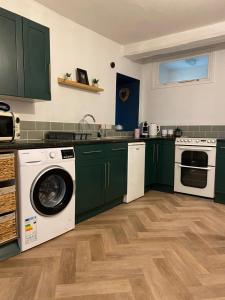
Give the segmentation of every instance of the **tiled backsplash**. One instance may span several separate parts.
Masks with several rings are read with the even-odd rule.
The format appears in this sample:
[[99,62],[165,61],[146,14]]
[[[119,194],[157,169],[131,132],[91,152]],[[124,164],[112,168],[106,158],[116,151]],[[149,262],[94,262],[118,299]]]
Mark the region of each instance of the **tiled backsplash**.
[[178,127],[182,130],[182,134],[183,136],[192,137],[197,137],[220,138],[225,138],[225,125],[217,125],[213,126],[207,125],[199,125],[181,126],[177,125],[172,126],[168,125],[169,126],[161,126],[161,129],[165,129],[163,128],[170,129],[174,129]]
[[[46,134],[50,131],[63,131],[81,133],[89,133],[93,136],[91,137],[96,137],[100,127],[100,124],[90,124],[72,123],[52,122],[30,121],[21,121],[21,140],[41,140],[45,138]],[[101,129],[101,134],[107,136],[132,136],[134,132],[124,131],[116,131],[114,125],[112,125],[112,129]]]
[[[100,127],[100,124],[90,124],[72,123],[52,122],[30,121],[21,121],[21,140],[41,140],[45,138],[46,134],[50,131],[64,131],[80,133],[91,133],[92,137],[96,137]],[[161,126],[161,129],[174,129],[178,127],[182,130],[183,136],[192,137],[198,137],[221,138],[225,138],[225,125],[218,125],[214,126],[204,125],[195,125],[185,126],[169,125],[167,126]],[[114,125],[112,125],[112,129],[102,129],[100,134],[107,136],[133,136],[133,131],[116,131]]]

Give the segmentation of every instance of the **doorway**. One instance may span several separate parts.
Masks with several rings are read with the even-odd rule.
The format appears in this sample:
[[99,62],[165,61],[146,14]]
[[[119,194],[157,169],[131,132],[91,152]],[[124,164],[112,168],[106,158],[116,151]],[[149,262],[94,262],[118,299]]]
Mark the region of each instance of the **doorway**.
[[115,125],[122,125],[124,131],[132,131],[138,127],[139,115],[139,96],[140,84],[140,80],[121,74],[117,72],[116,85],[116,108],[115,121]]

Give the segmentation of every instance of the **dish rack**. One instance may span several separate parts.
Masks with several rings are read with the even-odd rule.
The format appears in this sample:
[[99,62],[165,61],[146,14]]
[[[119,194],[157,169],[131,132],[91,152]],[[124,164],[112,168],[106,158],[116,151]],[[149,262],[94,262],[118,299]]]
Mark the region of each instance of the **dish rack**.
[[16,183],[15,160],[15,153],[0,153],[0,245],[4,244],[17,238],[17,234],[16,211]]

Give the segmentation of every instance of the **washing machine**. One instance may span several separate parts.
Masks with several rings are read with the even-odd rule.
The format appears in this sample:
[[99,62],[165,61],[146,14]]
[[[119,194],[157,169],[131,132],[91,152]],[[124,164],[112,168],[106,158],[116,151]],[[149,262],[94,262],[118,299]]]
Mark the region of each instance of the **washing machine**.
[[62,148],[49,148],[21,150],[18,151],[18,183],[19,205],[19,224],[20,234],[19,243],[22,252],[40,244],[71,230],[75,227],[75,156],[73,147]]

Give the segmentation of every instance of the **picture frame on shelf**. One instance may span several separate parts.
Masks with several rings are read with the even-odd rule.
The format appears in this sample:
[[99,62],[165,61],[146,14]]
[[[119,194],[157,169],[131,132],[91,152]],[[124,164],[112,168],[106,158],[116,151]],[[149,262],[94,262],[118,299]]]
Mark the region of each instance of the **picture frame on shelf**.
[[87,76],[87,71],[79,68],[77,68],[77,73],[76,71],[77,78],[77,82],[80,83],[84,84],[89,85],[88,74]]

